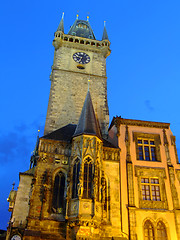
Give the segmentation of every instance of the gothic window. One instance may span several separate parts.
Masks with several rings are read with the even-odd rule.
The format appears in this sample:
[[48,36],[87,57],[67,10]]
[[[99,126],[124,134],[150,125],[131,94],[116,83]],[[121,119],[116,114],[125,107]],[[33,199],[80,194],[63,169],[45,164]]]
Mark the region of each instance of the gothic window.
[[138,139],[138,146],[139,160],[153,161],[157,161],[156,153],[156,149],[155,142],[153,139]]
[[79,179],[80,163],[79,159],[77,158],[75,161],[73,168],[73,179],[72,194],[72,198],[77,198],[78,196],[78,189]]
[[144,225],[144,240],[155,240],[154,233],[154,228],[150,220],[147,220]]
[[141,183],[142,195],[142,199],[145,200],[161,201],[160,192],[159,179],[157,178],[149,178],[145,177],[147,178],[141,178]]
[[55,176],[54,185],[53,193],[52,208],[53,212],[58,213],[63,213],[65,206],[64,194],[65,186],[65,175],[61,172],[60,172]]
[[92,174],[92,162],[90,158],[87,158],[84,163],[84,168],[83,183],[83,198],[87,199],[92,197],[92,179],[93,181]]
[[168,238],[167,237],[167,233],[165,225],[162,221],[159,221],[157,225],[157,240],[167,240]]

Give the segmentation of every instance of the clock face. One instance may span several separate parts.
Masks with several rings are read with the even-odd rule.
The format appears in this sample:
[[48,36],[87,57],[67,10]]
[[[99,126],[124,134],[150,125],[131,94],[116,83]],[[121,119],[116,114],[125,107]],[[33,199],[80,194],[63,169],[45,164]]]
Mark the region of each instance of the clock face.
[[89,55],[85,54],[87,53],[82,52],[78,52],[74,54],[73,53],[73,58],[75,62],[82,64],[86,64],[90,62],[90,58]]
[[21,237],[19,235],[15,235],[10,239],[13,240],[21,240]]

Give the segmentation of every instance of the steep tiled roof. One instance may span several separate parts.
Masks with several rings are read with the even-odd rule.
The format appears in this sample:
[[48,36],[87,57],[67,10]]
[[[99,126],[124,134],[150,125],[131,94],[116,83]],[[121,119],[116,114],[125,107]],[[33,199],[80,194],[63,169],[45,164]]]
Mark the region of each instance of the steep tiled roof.
[[79,121],[74,134],[73,136],[82,135],[80,134],[85,134],[94,135],[100,138],[100,139],[102,138],[101,134],[100,129],[97,118],[96,118],[92,102],[90,94],[90,93],[88,90],[86,97],[79,120]]

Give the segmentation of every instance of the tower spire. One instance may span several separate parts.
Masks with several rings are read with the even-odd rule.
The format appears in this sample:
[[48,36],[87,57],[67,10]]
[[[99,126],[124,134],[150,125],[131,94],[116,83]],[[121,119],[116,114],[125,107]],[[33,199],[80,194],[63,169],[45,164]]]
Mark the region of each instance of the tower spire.
[[64,33],[64,12],[63,12],[61,20],[59,25],[57,31],[60,31]]
[[106,28],[106,21],[104,21],[104,28],[103,33],[102,40],[109,40]]
[[90,93],[88,88],[88,90],[84,104],[83,108],[82,109],[78,124],[77,125],[74,135],[73,135],[74,137],[79,135],[86,134],[90,135],[94,135],[101,139],[102,138],[101,133],[101,132],[98,121],[95,114],[92,102]]

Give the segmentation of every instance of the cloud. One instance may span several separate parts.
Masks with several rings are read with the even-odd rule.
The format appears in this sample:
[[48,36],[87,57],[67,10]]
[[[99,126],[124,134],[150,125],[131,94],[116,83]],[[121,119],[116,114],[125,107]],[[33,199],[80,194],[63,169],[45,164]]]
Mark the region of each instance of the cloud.
[[30,143],[28,139],[28,136],[21,133],[14,132],[10,132],[5,135],[1,135],[0,138],[0,164],[5,164],[9,162],[17,161],[22,158],[25,157],[30,156],[30,151],[32,151],[30,148]]
[[154,107],[151,106],[151,104],[150,100],[146,100],[145,103],[145,104],[148,109],[148,110],[153,111],[154,111]]

